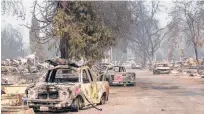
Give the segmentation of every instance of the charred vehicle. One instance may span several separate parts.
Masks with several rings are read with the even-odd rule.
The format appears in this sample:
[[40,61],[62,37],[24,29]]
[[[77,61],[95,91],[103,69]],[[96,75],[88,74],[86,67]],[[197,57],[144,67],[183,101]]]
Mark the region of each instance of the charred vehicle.
[[136,83],[136,74],[133,72],[126,72],[126,71],[125,67],[121,66],[110,66],[106,68],[105,72],[100,76],[104,77],[103,76],[107,79],[105,80],[108,81],[110,85],[135,85]]
[[25,105],[27,105],[35,110],[42,111],[49,111],[64,110],[69,109],[72,111],[77,111],[89,105],[92,105],[93,107],[97,104],[103,104],[108,100],[109,92],[109,86],[108,82],[103,80],[99,81],[98,82],[96,76],[94,76],[88,66],[83,66],[77,67],[73,65],[54,65],[56,66],[48,70],[44,82],[40,82],[32,85],[26,89],[24,98],[23,99]]
[[98,77],[98,79],[100,75],[104,73],[107,67],[112,65],[113,64],[105,63],[98,63],[100,64],[93,65],[92,68],[93,73],[95,73]]
[[171,70],[167,63],[156,63],[154,66],[153,70],[153,74],[169,74]]
[[132,69],[142,69],[142,66],[139,64],[133,64],[131,65]]
[[99,74],[105,73],[104,72],[108,66],[111,66],[111,64],[107,63],[100,63],[98,66],[98,68]]

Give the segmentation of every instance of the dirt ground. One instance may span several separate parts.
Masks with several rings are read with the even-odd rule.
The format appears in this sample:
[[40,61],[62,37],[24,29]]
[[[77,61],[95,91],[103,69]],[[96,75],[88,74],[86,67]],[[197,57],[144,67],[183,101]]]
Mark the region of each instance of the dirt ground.
[[[98,107],[103,109],[103,111],[99,111],[93,108],[81,110],[77,113],[69,112],[64,112],[64,114],[121,114],[204,114],[204,79],[184,78],[180,76],[166,75],[165,74],[161,75],[152,75],[152,72],[145,70],[130,70],[136,72],[137,76],[137,82],[136,86],[126,86],[128,87],[120,86],[115,86],[110,88],[111,93],[110,94],[109,101],[104,105]],[[38,112],[38,114],[50,114],[50,112]]]

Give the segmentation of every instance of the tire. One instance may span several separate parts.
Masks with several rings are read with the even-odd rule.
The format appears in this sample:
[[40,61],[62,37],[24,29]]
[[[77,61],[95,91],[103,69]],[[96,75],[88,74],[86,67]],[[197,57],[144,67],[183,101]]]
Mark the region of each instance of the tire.
[[74,99],[71,105],[71,107],[70,107],[72,112],[78,112],[80,108],[80,100],[81,99],[78,98]]
[[106,100],[106,95],[104,93],[101,97],[100,101],[100,105],[101,105],[105,104]]
[[109,99],[109,96],[106,96],[106,101],[110,100]]
[[79,107],[80,111],[84,106],[84,103],[82,97],[78,97],[79,103]]
[[159,76],[160,72],[157,70],[153,72],[155,73],[153,74],[158,74]]
[[170,74],[170,72],[166,73],[169,74]]
[[154,76],[156,73],[156,71],[153,71]]

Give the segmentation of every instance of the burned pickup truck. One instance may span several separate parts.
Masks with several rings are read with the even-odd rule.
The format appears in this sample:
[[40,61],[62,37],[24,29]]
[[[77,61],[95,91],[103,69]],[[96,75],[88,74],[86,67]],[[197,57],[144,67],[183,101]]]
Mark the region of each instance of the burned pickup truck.
[[105,71],[101,76],[101,77],[105,77],[106,79],[106,81],[108,81],[110,85],[135,85],[136,83],[136,74],[133,72],[126,72],[126,71],[125,67],[121,66],[111,66],[107,67]]
[[35,110],[42,111],[55,111],[60,110],[60,111],[69,109],[72,111],[77,111],[81,109],[86,106],[91,105],[94,107],[97,104],[103,104],[108,100],[109,92],[109,86],[108,82],[103,80],[99,81],[95,80],[98,79],[92,73],[88,66],[83,66],[77,67],[73,65],[54,65],[56,66],[52,68],[47,71],[47,74],[44,82],[40,82],[32,85],[26,89],[25,93],[25,97],[23,99],[24,103]]

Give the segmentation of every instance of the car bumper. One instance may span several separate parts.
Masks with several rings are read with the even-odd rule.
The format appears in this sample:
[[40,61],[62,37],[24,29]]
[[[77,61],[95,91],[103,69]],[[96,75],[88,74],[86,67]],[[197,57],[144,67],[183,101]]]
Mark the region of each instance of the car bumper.
[[26,105],[32,108],[34,108],[34,110],[43,111],[51,111],[55,110],[59,109],[58,110],[62,109],[66,107],[70,107],[71,104],[70,103],[66,103],[63,101],[56,99],[48,99],[50,100],[44,99],[32,99],[24,98],[23,101],[24,105]]
[[160,74],[166,74],[170,73],[170,71],[159,71]]
[[137,82],[133,81],[122,81],[120,82],[113,82],[109,84],[111,85],[133,85]]

